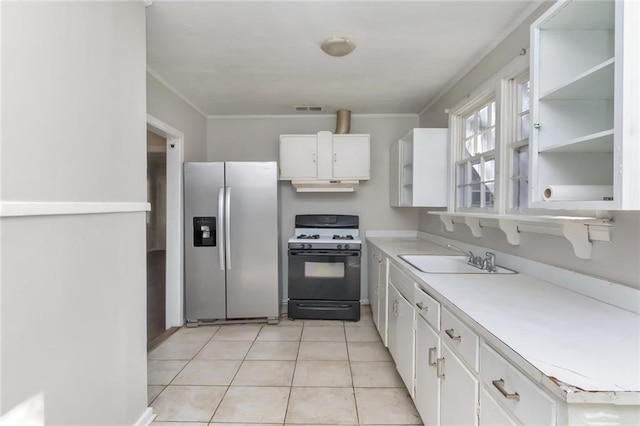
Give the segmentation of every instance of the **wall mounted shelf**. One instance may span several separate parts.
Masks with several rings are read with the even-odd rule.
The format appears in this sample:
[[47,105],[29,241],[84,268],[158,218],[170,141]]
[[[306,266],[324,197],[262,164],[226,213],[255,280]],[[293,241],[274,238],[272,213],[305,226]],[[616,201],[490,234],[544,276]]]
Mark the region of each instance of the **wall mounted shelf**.
[[538,233],[561,236],[567,239],[572,245],[575,255],[582,259],[591,259],[592,241],[610,241],[610,231],[613,226],[613,221],[607,218],[562,216],[547,216],[515,215],[451,212],[434,211],[428,213],[439,216],[447,231],[453,232],[456,224],[463,224],[469,227],[473,236],[477,238],[482,238],[483,228],[498,228],[504,233],[508,242],[516,246],[520,244],[520,233],[525,232]]

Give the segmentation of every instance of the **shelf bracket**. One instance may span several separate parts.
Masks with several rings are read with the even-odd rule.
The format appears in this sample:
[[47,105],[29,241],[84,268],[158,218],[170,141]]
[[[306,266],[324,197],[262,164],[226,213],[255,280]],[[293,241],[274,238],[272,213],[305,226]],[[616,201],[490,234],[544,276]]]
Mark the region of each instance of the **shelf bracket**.
[[467,225],[470,229],[474,237],[478,238],[482,237],[482,233],[480,224],[480,220],[479,218],[471,217],[468,216],[464,218]]
[[520,237],[519,239],[520,234],[518,229],[517,222],[513,220],[503,219],[498,220],[499,227],[505,234],[508,241],[511,245],[518,246],[520,243]]
[[579,258],[584,259],[591,259],[592,242],[589,239],[589,230],[588,226],[582,223],[562,223],[562,233],[565,238],[570,241],[573,247],[575,255]]
[[449,216],[441,215],[439,215],[440,221],[444,224],[445,228],[448,232],[453,232],[454,228],[453,217]]

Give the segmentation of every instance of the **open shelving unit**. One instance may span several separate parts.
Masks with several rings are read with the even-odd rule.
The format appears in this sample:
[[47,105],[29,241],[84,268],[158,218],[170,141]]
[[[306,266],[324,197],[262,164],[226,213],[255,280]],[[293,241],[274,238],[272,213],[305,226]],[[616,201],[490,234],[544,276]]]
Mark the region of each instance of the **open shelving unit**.
[[[638,156],[638,140],[630,140],[629,122],[637,112],[639,94],[632,91],[637,87],[629,73],[635,71],[637,80],[637,61],[638,37],[637,19],[640,15],[637,3],[611,0],[595,1],[565,0],[555,4],[532,25],[532,55],[531,59],[532,105],[530,205],[535,208],[581,210],[639,209],[638,183],[632,178],[638,176],[636,170],[623,170],[623,164]],[[607,185],[611,187],[611,197],[575,200],[563,199],[543,199],[544,190],[551,185]],[[622,172],[635,174],[622,178]]]

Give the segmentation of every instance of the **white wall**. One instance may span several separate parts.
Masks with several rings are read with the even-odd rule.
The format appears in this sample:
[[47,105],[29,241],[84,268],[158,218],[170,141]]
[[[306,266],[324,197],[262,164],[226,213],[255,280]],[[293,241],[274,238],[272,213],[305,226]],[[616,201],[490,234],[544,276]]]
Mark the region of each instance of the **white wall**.
[[[18,424],[79,425],[132,425],[148,414],[146,396],[145,211],[124,213],[1,217],[1,233],[0,391],[0,423],[10,417]],[[110,202],[143,203],[146,199],[145,10],[142,2],[95,3],[2,2],[2,156],[1,160],[2,202],[44,202],[39,206],[44,213],[51,212],[51,202],[96,202],[107,208]]]
[[205,117],[197,111],[149,73],[146,74],[147,94],[147,112],[149,114],[184,134],[184,161],[206,161],[207,140],[206,131],[207,126]]
[[[454,233],[446,232],[437,216],[428,215],[426,209],[421,209],[419,224],[420,230],[524,257],[587,274],[609,279],[640,289],[640,212],[614,212],[613,217],[615,224],[611,234],[611,242],[594,242],[592,259],[584,260],[576,258],[569,242],[565,238],[538,234],[522,233],[520,246],[512,246],[507,243],[503,233],[496,229],[483,229],[483,237],[479,239],[473,237],[467,226],[456,226]],[[524,23],[499,45],[460,81],[420,116],[420,127],[434,127],[447,126],[448,118],[444,111],[461,101],[471,92],[517,56],[520,50],[529,45],[529,26],[536,18],[554,2],[546,2]]]
[[[418,225],[418,211],[414,209],[391,208],[388,201],[389,169],[389,148],[392,142],[403,136],[411,129],[417,126],[417,116],[364,116],[352,115],[351,133],[371,133],[371,181],[362,182],[356,193],[297,193],[288,182],[280,182],[280,204],[281,264],[283,279],[283,300],[287,300],[287,240],[293,235],[295,214],[351,214],[360,216],[360,232],[364,234],[366,230],[394,229],[415,230]],[[258,118],[209,118],[207,129],[207,161],[278,161],[279,135],[288,133],[313,134],[323,130],[335,130],[335,116],[298,117],[289,116]],[[367,298],[366,277],[366,253],[362,255],[362,298]]]

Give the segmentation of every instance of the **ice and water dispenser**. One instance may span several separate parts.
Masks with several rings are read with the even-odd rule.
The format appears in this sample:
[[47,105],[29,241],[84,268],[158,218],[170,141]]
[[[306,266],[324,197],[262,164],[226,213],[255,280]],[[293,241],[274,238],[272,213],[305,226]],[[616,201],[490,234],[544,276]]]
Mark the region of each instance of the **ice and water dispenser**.
[[205,247],[216,246],[216,217],[193,217],[193,233],[194,239],[193,243],[194,247]]

